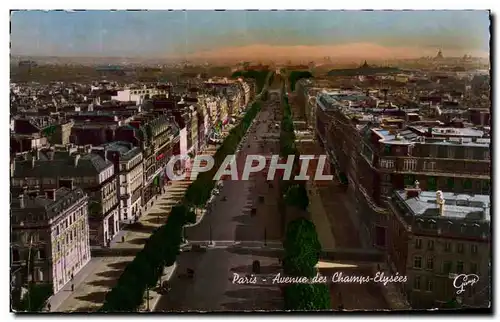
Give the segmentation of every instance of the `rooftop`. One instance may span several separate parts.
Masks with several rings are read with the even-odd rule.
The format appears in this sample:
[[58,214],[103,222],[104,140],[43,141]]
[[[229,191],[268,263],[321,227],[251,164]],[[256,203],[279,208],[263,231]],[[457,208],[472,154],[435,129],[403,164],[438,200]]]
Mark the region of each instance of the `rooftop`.
[[[431,128],[419,126],[412,126],[401,130],[398,129],[390,130],[378,128],[374,128],[373,131],[378,135],[379,135],[384,144],[391,144],[395,145],[400,144],[411,144],[415,143],[443,145],[452,145],[472,147],[488,147],[491,143],[491,139],[487,137],[482,137],[485,132],[471,128]],[[432,137],[426,137],[425,135],[429,133],[429,131],[432,131]]]
[[421,191],[419,196],[407,198],[405,190],[400,190],[395,192],[395,196],[401,201],[406,204],[407,208],[411,211],[411,215],[417,216],[434,217],[442,217],[468,220],[473,221],[491,221],[490,210],[491,206],[489,195],[476,195],[458,194],[447,192],[441,192],[445,201],[444,211],[442,216],[439,215],[439,209],[436,200],[436,191]]
[[129,160],[141,153],[141,152],[140,148],[136,147],[134,147],[132,143],[126,142],[117,141],[105,145],[105,149],[108,151],[114,151],[119,153],[120,155],[120,159],[126,161],[124,160]]
[[22,178],[35,177],[39,178],[48,177],[77,177],[96,176],[113,165],[110,161],[103,159],[100,155],[92,153],[87,153],[83,154],[75,153],[70,154],[70,151],[41,151],[38,155],[38,159],[33,157],[22,160],[16,160],[15,162],[13,178]]
[[48,220],[52,219],[70,207],[81,199],[86,196],[81,188],[76,188],[72,190],[65,187],[61,187],[54,192],[55,196],[53,200],[44,195],[34,196],[27,194],[22,194],[23,206],[22,208],[19,201],[21,197],[16,198],[12,203],[11,207],[14,215],[16,211],[32,210],[31,211],[38,209],[44,212]]

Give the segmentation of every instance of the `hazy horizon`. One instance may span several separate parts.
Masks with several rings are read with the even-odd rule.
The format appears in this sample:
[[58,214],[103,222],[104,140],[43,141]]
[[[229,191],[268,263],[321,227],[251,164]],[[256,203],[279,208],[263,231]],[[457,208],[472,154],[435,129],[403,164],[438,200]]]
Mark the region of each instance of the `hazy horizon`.
[[434,55],[441,49],[445,56],[462,56],[466,54],[481,57],[489,57],[490,25],[489,11],[477,11],[134,11],[79,11],[75,12],[53,11],[18,11],[11,14],[11,56],[92,57],[131,57],[175,59],[261,59],[272,56],[282,59],[316,59],[328,56],[336,60],[383,59],[407,58]]

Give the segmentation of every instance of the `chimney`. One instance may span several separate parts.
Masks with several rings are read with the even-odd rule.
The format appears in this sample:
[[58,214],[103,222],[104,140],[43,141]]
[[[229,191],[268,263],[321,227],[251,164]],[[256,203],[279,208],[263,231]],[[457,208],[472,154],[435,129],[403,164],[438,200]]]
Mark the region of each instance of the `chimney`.
[[438,207],[439,211],[439,216],[443,216],[444,212],[445,205],[445,201],[443,197],[443,194],[441,190],[437,190],[439,191],[436,191],[436,203]]
[[19,202],[19,207],[21,208],[25,208],[24,197],[24,196],[22,193],[21,196],[20,194],[18,198]]
[[74,161],[74,166],[75,168],[78,167],[79,159],[80,159],[80,155],[78,153],[76,156],[75,154]]
[[481,213],[481,218],[479,219],[484,220],[486,219],[486,215],[488,211],[489,206],[488,205],[487,203],[484,203],[482,207],[483,209]]
[[52,200],[56,200],[56,195],[55,191],[57,190],[54,189],[49,189],[45,191],[45,195],[47,199]]
[[416,188],[407,188],[405,189],[406,195],[406,199],[414,198],[418,198],[420,194],[421,190]]
[[55,150],[55,148],[54,147],[50,147],[50,148],[47,153],[47,155],[49,159],[50,160],[54,160]]

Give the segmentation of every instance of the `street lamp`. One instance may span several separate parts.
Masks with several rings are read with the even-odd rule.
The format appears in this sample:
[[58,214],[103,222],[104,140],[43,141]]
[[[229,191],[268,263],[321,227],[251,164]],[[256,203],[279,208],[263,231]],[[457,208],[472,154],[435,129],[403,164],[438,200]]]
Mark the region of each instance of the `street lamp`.
[[212,245],[213,244],[212,237],[212,224],[210,220],[209,227],[209,245]]
[[267,230],[268,229],[264,228],[264,246],[267,246]]

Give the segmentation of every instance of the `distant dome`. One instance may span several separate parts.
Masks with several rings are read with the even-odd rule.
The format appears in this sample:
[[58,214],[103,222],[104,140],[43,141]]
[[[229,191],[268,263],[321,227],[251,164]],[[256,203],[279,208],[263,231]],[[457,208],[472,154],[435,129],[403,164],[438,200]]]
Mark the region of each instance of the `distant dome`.
[[368,68],[371,66],[368,65],[366,60],[365,59],[364,64],[359,68]]

